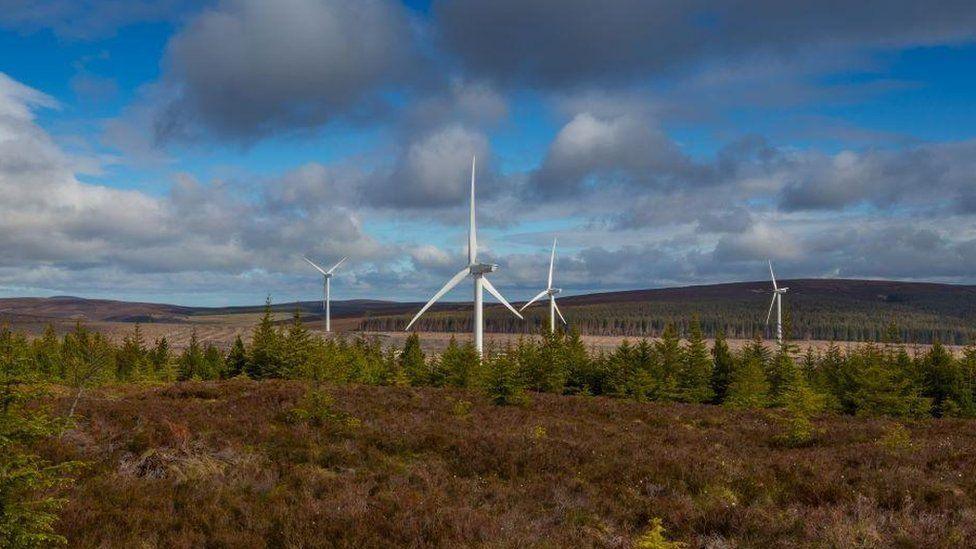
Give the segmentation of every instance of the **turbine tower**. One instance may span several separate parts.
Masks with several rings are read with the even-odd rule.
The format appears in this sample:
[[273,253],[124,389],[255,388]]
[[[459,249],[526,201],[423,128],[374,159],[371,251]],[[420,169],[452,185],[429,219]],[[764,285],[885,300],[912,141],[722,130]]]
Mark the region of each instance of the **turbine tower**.
[[474,279],[474,331],[475,347],[480,357],[483,353],[483,290],[484,288],[521,320],[522,317],[491,283],[485,275],[498,270],[498,265],[479,263],[477,259],[477,243],[475,213],[475,172],[476,160],[473,156],[471,173],[469,226],[468,241],[468,265],[452,277],[420,310],[405,328],[407,330],[419,319],[421,315],[439,299],[469,275]]
[[556,303],[555,296],[561,292],[561,289],[553,287],[553,278],[556,243],[556,239],[554,238],[550,260],[548,276],[547,288],[539,293],[524,305],[519,311],[523,311],[535,302],[545,296],[548,296],[549,300],[550,332],[554,333],[556,329],[556,320],[555,320],[557,313],[563,324],[567,323]]
[[303,259],[322,274],[324,278],[324,288],[323,307],[325,314],[325,332],[331,332],[330,305],[330,281],[335,270],[349,258],[344,257],[330,269],[325,270],[311,260],[303,255]]
[[771,278],[773,287],[772,292],[772,299],[767,316],[766,323],[768,327],[770,320],[774,304],[776,307],[777,313],[776,334],[777,342],[781,345],[783,340],[782,331],[782,295],[786,293],[789,289],[788,287],[779,288],[777,285],[771,262],[772,261],[768,261]]

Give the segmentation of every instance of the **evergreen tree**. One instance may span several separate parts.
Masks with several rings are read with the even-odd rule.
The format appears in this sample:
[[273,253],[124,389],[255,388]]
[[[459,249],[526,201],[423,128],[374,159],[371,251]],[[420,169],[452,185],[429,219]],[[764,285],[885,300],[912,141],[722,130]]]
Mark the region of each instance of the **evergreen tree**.
[[792,356],[795,348],[789,343],[785,341],[780,344],[776,353],[767,364],[766,375],[769,386],[768,393],[768,405],[775,407],[782,407],[786,405],[788,400],[787,396],[794,387],[805,382]]
[[204,353],[199,341],[196,330],[193,330],[190,341],[188,345],[177,359],[177,379],[180,381],[185,381],[193,379],[205,379],[206,371],[206,367]]
[[312,343],[310,334],[302,323],[300,309],[296,309],[293,316],[293,321],[281,343],[281,367],[280,376],[288,378],[306,377],[310,364],[312,353]]
[[937,417],[952,416],[958,416],[967,417],[973,415],[973,392],[960,365],[944,347],[937,341],[931,347],[922,362],[926,389],[924,396],[931,398],[933,403],[933,411]]
[[426,357],[422,350],[419,337],[416,332],[412,332],[407,338],[399,359],[401,368],[412,381],[416,384],[429,384],[437,386],[443,383],[443,380],[430,379]]
[[168,381],[173,379],[171,368],[172,357],[168,341],[166,337],[161,337],[156,340],[154,345],[148,354],[148,360],[152,370],[152,379]]
[[32,452],[32,448],[45,439],[56,436],[59,431],[58,422],[49,415],[47,408],[38,404],[46,395],[42,388],[37,369],[33,367],[28,344],[24,338],[13,335],[5,328],[0,331],[0,547],[48,547],[65,544],[66,540],[54,532],[58,512],[65,500],[53,497],[50,491],[67,483],[66,474],[74,464],[51,465]]
[[652,376],[652,387],[649,392],[653,400],[670,401],[679,399],[679,395],[677,377],[683,361],[681,345],[676,328],[673,324],[668,324],[662,333],[660,341],[657,342],[655,347],[658,355],[657,366]]
[[136,323],[132,335],[124,335],[122,344],[116,356],[116,369],[115,380],[120,381],[130,381],[134,379],[144,379],[152,374],[148,362],[148,356],[140,324]]
[[57,334],[54,325],[50,323],[46,326],[43,336],[33,342],[33,359],[36,365],[37,369],[45,379],[63,380],[65,376],[64,362],[62,356],[61,341]]
[[724,402],[733,373],[734,363],[734,358],[729,348],[723,332],[719,331],[716,335],[715,343],[712,351],[713,367],[711,381],[712,388],[714,396],[713,401],[718,404]]
[[259,323],[254,329],[248,354],[248,361],[246,371],[249,377],[253,379],[261,379],[281,377],[282,367],[280,336],[275,328],[270,296],[266,301],[263,314]]
[[239,334],[235,339],[230,351],[227,356],[225,362],[225,369],[222,375],[223,378],[233,378],[244,374],[247,366],[247,353],[242,339]]
[[733,371],[732,380],[729,386],[724,403],[727,407],[739,409],[756,409],[765,407],[767,403],[767,396],[769,388],[759,357],[754,353],[745,352],[739,359],[738,363]]
[[224,357],[220,349],[212,343],[208,343],[205,348],[203,356],[203,362],[204,366],[201,378],[209,380],[220,379],[222,373],[225,369]]
[[522,404],[527,401],[524,385],[518,373],[516,360],[511,349],[506,349],[504,352],[489,356],[486,360],[486,377],[484,388],[492,403],[499,405],[513,405]]
[[562,360],[566,368],[566,376],[565,391],[572,394],[587,394],[592,391],[591,387],[593,371],[591,358],[581,337],[578,327],[574,325],[562,349]]
[[713,365],[698,320],[694,318],[689,328],[689,336],[687,344],[682,355],[683,363],[677,377],[679,399],[684,402],[700,403],[710,401],[714,395],[711,385],[711,381]]

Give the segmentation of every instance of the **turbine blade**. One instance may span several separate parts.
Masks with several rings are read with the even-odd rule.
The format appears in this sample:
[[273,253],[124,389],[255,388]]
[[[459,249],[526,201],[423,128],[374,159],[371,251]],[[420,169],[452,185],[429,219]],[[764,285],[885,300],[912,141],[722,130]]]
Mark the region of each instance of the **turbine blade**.
[[349,258],[347,257],[343,257],[340,261],[335,264],[332,268],[328,270],[328,273],[331,274],[341,265]]
[[482,281],[485,288],[490,293],[500,302],[504,305],[514,314],[521,319],[523,318],[521,314],[508,302],[492,284],[487,278],[483,277]]
[[405,329],[407,332],[416,321],[423,313],[433,305],[436,301],[462,281],[469,274],[469,269],[465,268],[452,277],[424,306],[412,319]]
[[562,321],[564,324],[568,325],[568,323],[561,312],[555,299],[553,301],[554,308],[559,317]]
[[545,296],[548,292],[548,290],[544,290],[534,297],[518,310],[523,311],[528,307],[541,298]]
[[771,260],[768,260],[769,268],[773,285],[775,291],[777,288],[778,290],[777,286],[776,281],[771,262]]
[[766,323],[767,326],[769,324],[773,307],[776,301],[776,296],[779,294],[774,293],[772,299],[767,316]]
[[303,256],[303,259],[317,270],[323,275],[327,275],[328,273],[315,263],[305,256]]
[[551,255],[548,276],[548,280],[547,289],[552,289],[553,279],[554,264],[556,245],[556,239],[554,238]]
[[475,179],[476,157],[472,156],[471,180],[470,193],[470,209],[468,249],[468,258],[469,264],[474,264],[477,259],[477,245],[476,226],[475,203]]

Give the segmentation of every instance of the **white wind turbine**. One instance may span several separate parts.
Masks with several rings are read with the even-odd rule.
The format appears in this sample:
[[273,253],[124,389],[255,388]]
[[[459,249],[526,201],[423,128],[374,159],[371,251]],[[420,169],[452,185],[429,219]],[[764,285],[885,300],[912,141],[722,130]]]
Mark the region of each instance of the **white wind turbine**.
[[325,328],[326,332],[331,332],[330,303],[330,281],[335,270],[349,258],[344,257],[331,268],[327,270],[322,268],[307,257],[303,256],[303,259],[322,274],[324,278],[324,289],[323,306],[325,313]]
[[477,244],[475,214],[475,170],[476,160],[473,156],[472,163],[470,194],[470,210],[468,244],[468,265],[452,277],[421,309],[410,322],[404,330],[409,329],[429,307],[468,276],[472,277],[474,281],[474,328],[475,347],[480,357],[483,352],[483,289],[487,289],[495,298],[521,319],[522,317],[489,281],[485,275],[498,269],[498,265],[477,263]]
[[553,288],[553,277],[556,243],[556,239],[554,238],[550,260],[550,264],[548,274],[547,288],[539,293],[524,305],[519,311],[523,311],[535,302],[545,296],[548,296],[549,300],[550,331],[554,333],[556,329],[556,323],[555,318],[557,314],[563,323],[567,323],[556,303],[555,296],[562,291],[558,288]]
[[788,287],[779,288],[777,285],[771,262],[772,261],[768,261],[771,278],[773,286],[772,294],[772,299],[767,316],[766,323],[768,327],[770,320],[774,304],[776,307],[777,313],[776,334],[777,342],[782,344],[782,295],[786,293],[789,289]]

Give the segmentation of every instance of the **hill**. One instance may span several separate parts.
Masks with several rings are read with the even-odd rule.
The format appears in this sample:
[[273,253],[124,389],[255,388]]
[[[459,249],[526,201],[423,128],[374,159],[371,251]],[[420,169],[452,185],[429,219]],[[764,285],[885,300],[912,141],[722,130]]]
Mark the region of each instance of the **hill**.
[[[902,427],[890,420],[828,415],[815,420],[818,437],[811,445],[792,449],[775,443],[780,426],[770,411],[734,412],[715,406],[642,403],[598,397],[574,397],[538,394],[525,407],[497,407],[475,392],[446,389],[316,385],[327,394],[314,417],[293,412],[308,408],[308,382],[231,380],[151,387],[135,385],[102,388],[79,402],[77,427],[40,445],[38,452],[52,460],[78,459],[88,464],[75,485],[61,492],[69,500],[55,526],[72,547],[283,547],[320,546],[363,547],[420,546],[631,547],[660,518],[668,538],[695,547],[954,547],[976,538],[973,469],[976,465],[976,423],[964,420],[921,420]],[[70,396],[56,400],[57,411],[70,407]]]
[[[934,340],[957,345],[969,343],[976,332],[976,286],[907,282],[833,279],[799,279],[782,281],[790,290],[783,301],[788,331],[797,340],[878,341],[888,337],[893,326],[901,342],[930,343]],[[559,304],[570,324],[589,336],[657,336],[668,323],[674,323],[684,332],[693,318],[698,318],[707,337],[721,330],[732,339],[750,339],[757,331],[769,334],[764,322],[769,302],[769,283],[764,281],[612,292],[560,297]],[[238,322],[262,310],[264,305],[225,307],[196,307],[64,297],[0,299],[0,322],[38,327],[49,321],[65,324],[79,319],[87,322],[185,324]],[[332,302],[333,319],[342,320],[341,328],[380,332],[401,331],[423,303],[374,300],[345,300]],[[486,330],[490,332],[525,333],[539,332],[548,322],[546,306],[540,305],[528,310],[524,323],[496,304],[486,307]],[[466,332],[471,330],[470,303],[447,302],[437,304],[418,324],[418,330],[432,332]],[[309,323],[321,320],[322,306],[320,300],[273,304],[273,310],[284,314],[300,309]]]
[[[858,341],[884,340],[893,326],[900,341],[926,343],[936,340],[953,344],[968,344],[976,331],[976,287],[944,284],[840,279],[797,279],[781,281],[791,289],[784,300],[787,330],[796,339]],[[563,297],[559,301],[560,307],[569,322],[584,334],[623,336],[657,336],[668,323],[674,323],[684,332],[692,318],[698,317],[707,336],[712,336],[721,329],[730,338],[750,338],[757,332],[768,332],[764,322],[769,304],[769,283],[764,281],[615,292]],[[527,311],[526,322],[521,322],[499,306],[486,309],[486,330],[499,332],[536,332],[548,324],[548,311],[543,304]],[[424,331],[470,331],[470,305],[455,304],[455,311],[435,312],[420,321],[418,329]],[[372,331],[392,331],[404,328],[410,315],[364,319],[359,328]]]

